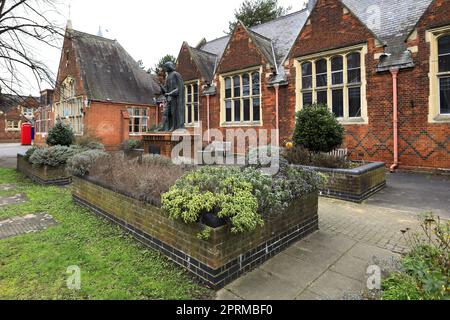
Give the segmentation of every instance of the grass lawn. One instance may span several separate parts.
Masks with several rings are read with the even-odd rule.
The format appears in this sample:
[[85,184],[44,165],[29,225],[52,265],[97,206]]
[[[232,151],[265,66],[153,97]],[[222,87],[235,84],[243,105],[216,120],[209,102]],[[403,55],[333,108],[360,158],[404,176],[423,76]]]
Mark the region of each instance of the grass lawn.
[[[11,169],[0,169],[0,184],[14,184],[18,187],[12,191],[0,191],[1,196],[22,193],[26,194],[29,202],[0,208],[0,219],[40,212],[47,212],[57,220],[59,225],[39,233],[20,236],[0,241],[0,299],[171,299],[198,299],[210,297],[211,292],[196,283],[180,268],[158,253],[145,247],[123,233],[120,229],[97,217],[86,210],[78,207],[72,203],[70,188],[44,187],[34,184]],[[74,291],[67,289],[66,281],[69,275],[65,272],[69,266],[79,266],[81,270],[81,291]]]

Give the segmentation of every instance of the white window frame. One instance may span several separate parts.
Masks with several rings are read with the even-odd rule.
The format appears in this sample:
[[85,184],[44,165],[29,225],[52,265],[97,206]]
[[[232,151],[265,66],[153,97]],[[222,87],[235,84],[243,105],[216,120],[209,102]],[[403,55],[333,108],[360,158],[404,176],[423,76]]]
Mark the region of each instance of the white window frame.
[[[367,45],[358,45],[324,52],[297,58],[294,63],[296,68],[296,110],[299,111],[303,108],[303,93],[312,92],[312,96],[313,103],[317,101],[317,92],[327,90],[328,109],[332,112],[332,94],[333,90],[343,90],[343,94],[344,116],[337,119],[340,123],[345,125],[358,124],[369,124],[367,105],[367,95],[366,90],[367,86],[365,61],[368,51]],[[351,54],[356,52],[360,53],[360,61],[361,83],[349,83],[348,78],[347,57]],[[361,93],[361,117],[349,117],[349,88],[360,87]],[[343,56],[343,84],[332,85],[332,69],[331,60],[337,56]],[[318,88],[316,85],[316,62],[323,59],[327,59],[327,87],[322,87]],[[310,88],[303,90],[302,85],[302,64],[308,62],[312,62],[312,89]]]
[[[195,81],[190,81],[185,83],[185,126],[188,127],[198,127],[200,122],[200,91],[201,93],[200,86],[201,84],[199,80],[193,80]],[[188,87],[192,87],[191,88],[192,99],[190,103],[188,101]],[[194,91],[194,86],[197,85],[197,101],[194,101],[195,94]],[[189,117],[188,116],[190,112],[193,120],[193,121],[189,123],[188,121]],[[195,121],[195,106],[197,106],[197,121]]]
[[425,38],[430,47],[430,52],[429,63],[430,67],[429,80],[430,87],[429,100],[429,108],[428,123],[450,123],[450,114],[441,114],[440,93],[440,79],[443,77],[450,76],[450,72],[443,73],[439,73],[439,61],[438,40],[444,36],[450,36],[450,25],[426,31]]
[[[264,75],[262,67],[251,68],[233,72],[220,75],[219,77],[221,90],[220,102],[221,108],[221,127],[243,127],[247,126],[252,127],[258,127],[263,126],[263,105],[262,94],[263,90],[262,81]],[[236,100],[234,93],[234,83],[233,78],[238,76],[240,77],[240,98],[240,107],[241,121],[235,121],[235,115],[234,100]],[[253,95],[253,78],[252,76],[255,72],[259,72],[259,95]],[[243,77],[245,74],[249,74],[249,96],[243,96]],[[247,100],[248,98],[250,102],[250,121],[244,121],[244,100]],[[260,111],[260,120],[254,120],[254,99],[259,99],[260,103],[259,109]],[[231,78],[232,87],[231,90],[232,94],[230,98],[226,98],[225,91],[225,83],[227,78]],[[226,121],[226,101],[232,101],[232,112],[231,117],[232,121]]]
[[[149,109],[145,107],[143,107],[131,106],[127,108],[130,118],[129,122],[129,126],[133,129],[129,131],[129,135],[132,136],[139,136],[148,132],[149,128],[150,118],[149,113]],[[135,132],[134,130],[135,124],[135,119],[139,119],[139,132]],[[143,119],[147,119],[146,126],[147,131],[143,131]],[[137,109],[138,111],[138,115],[134,114]],[[146,115],[144,115],[144,111],[146,111]]]
[[[15,132],[20,131],[21,123],[21,121],[19,120],[5,120],[5,130],[8,132]],[[16,125],[17,123],[17,127]],[[10,125],[11,124],[13,125]]]

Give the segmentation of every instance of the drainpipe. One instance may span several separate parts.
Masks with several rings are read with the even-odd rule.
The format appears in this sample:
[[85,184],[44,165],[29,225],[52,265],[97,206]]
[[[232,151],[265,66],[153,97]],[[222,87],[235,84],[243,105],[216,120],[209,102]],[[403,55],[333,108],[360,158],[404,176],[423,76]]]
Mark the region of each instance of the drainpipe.
[[279,84],[275,84],[274,86],[275,90],[275,103],[276,127],[276,146],[278,146],[280,145],[279,127]]
[[212,142],[211,141],[210,123],[210,95],[208,94],[206,95],[207,101],[207,135],[208,143]]
[[398,87],[397,83],[399,70],[398,68],[391,68],[390,71],[392,75],[393,87],[393,127],[394,133],[393,131],[394,139],[394,162],[390,168],[391,173],[395,173],[395,172],[399,165],[399,157],[398,134]]
[[156,106],[155,123],[157,127],[159,124],[159,112],[160,104],[158,103],[157,102]]

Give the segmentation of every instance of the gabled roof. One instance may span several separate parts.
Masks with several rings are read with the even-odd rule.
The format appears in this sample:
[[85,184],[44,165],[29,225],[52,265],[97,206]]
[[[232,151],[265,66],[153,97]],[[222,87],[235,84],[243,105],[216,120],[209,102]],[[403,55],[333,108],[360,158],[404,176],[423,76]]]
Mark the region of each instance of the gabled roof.
[[[248,29],[250,36],[255,43],[269,62],[275,66],[280,72],[284,74],[282,66],[286,58],[298,35],[305,24],[309,14],[307,9],[292,13],[274,20]],[[221,59],[230,39],[230,36],[226,36],[202,44],[199,49],[212,54],[216,56],[217,60]],[[209,67],[210,71],[213,68]]]
[[211,53],[196,48],[188,47],[190,54],[198,68],[203,77],[206,81],[211,82],[214,74],[217,61],[217,56]]
[[[415,66],[411,54],[406,47],[406,40],[428,8],[432,4],[433,0],[341,0],[344,5],[386,46],[385,52],[388,54],[383,56],[378,67],[378,71],[384,71],[394,66],[402,68]],[[376,18],[379,13],[379,20]]]
[[83,82],[87,95],[90,100],[103,101],[109,101],[118,103],[139,104],[143,104],[150,105],[154,104],[154,98],[159,91],[159,87],[155,77],[147,73],[140,68],[138,64],[116,40],[112,40],[78,31],[70,30],[75,51],[77,56]]

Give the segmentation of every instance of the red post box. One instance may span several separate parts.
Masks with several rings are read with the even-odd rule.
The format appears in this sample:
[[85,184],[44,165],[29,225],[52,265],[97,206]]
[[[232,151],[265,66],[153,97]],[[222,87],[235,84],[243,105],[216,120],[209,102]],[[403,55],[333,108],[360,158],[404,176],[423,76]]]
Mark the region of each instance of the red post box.
[[24,123],[21,127],[21,144],[24,146],[28,146],[32,144],[32,125],[28,123]]

